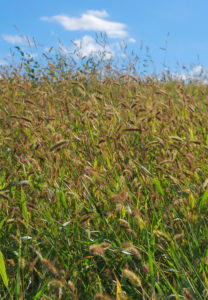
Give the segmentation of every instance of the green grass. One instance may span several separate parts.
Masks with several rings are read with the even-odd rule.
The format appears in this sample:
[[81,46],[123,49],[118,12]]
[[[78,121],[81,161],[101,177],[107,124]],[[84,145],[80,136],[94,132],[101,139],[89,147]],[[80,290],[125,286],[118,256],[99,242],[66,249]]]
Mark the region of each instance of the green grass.
[[199,84],[187,84],[169,80],[161,82],[151,79],[142,80],[127,76],[110,76],[104,81],[98,79],[94,72],[70,74],[59,71],[59,77],[51,64],[51,73],[42,77],[41,83],[31,77],[31,68],[23,78],[18,71],[9,77],[3,77],[0,81],[0,233],[0,299],[7,299],[155,299],[208,299],[208,116],[207,87]]

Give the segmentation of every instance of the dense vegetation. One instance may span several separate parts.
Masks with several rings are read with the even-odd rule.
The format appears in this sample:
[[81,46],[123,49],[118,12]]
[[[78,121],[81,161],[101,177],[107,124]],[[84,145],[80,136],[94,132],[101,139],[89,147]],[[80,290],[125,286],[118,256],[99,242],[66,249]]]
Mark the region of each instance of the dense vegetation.
[[198,83],[184,83],[171,80],[158,81],[152,78],[143,79],[129,75],[112,75],[106,65],[109,75],[103,78],[86,63],[85,70],[67,71],[63,64],[50,63],[44,74],[37,79],[35,66],[31,67],[30,62],[26,60],[24,76],[18,68],[0,78],[0,224],[0,299],[7,299],[146,299],[206,299],[208,295],[208,144],[208,87]]

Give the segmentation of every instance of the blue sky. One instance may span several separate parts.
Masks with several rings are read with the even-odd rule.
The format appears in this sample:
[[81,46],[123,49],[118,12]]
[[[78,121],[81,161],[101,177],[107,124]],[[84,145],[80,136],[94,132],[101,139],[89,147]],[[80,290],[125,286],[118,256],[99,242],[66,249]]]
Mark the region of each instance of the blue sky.
[[[119,42],[124,40],[127,45],[129,50],[133,50],[139,57],[141,54],[140,49],[141,41],[143,41],[145,47],[149,47],[150,54],[155,64],[157,70],[162,69],[164,61],[173,73],[177,71],[177,62],[180,66],[184,65],[188,67],[193,63],[192,72],[203,70],[208,68],[208,20],[207,16],[208,8],[208,0],[176,0],[172,1],[162,0],[147,0],[143,1],[135,0],[121,1],[115,0],[96,1],[91,0],[85,1],[78,0],[74,1],[60,0],[38,0],[34,1],[18,0],[11,0],[9,1],[2,1],[0,11],[0,64],[4,64],[4,58],[10,54],[10,49],[14,49],[15,46],[20,46],[23,51],[29,53],[35,57],[40,58],[42,52],[46,51],[52,46],[56,48],[60,47],[58,36],[62,42],[62,51],[72,51],[73,48],[72,39],[77,46],[82,44],[82,55],[89,55],[90,51],[95,51],[99,48],[94,41],[95,33],[100,31],[106,32],[109,38],[109,43],[107,50],[115,56],[119,54]],[[26,40],[26,35],[34,46],[30,49]],[[34,36],[38,46],[38,51],[32,42]],[[167,47],[166,51],[160,49]],[[145,50],[142,55],[145,56]]]

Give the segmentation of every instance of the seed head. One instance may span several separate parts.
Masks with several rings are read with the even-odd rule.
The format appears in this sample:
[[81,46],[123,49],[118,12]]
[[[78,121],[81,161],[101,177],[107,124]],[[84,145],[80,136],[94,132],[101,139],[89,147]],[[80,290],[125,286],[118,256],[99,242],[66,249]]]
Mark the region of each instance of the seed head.
[[93,255],[98,255],[103,257],[104,256],[104,252],[103,248],[99,245],[91,245],[90,247],[90,251],[91,251]]
[[141,287],[141,281],[139,277],[133,272],[127,269],[124,269],[122,273],[123,277],[127,278],[135,285]]

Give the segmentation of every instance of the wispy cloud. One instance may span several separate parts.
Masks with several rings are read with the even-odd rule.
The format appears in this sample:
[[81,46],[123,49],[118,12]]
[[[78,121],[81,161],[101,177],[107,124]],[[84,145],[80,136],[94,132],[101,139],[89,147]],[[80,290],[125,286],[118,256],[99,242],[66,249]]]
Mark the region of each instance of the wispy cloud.
[[26,42],[27,42],[25,37],[24,36],[16,35],[7,35],[3,34],[2,37],[6,42],[13,44],[26,44]]
[[173,79],[185,81],[200,81],[201,83],[208,84],[208,71],[206,70],[205,70],[204,66],[200,65],[193,67],[189,72],[185,73],[173,73],[172,76]]
[[98,56],[106,54],[105,55],[105,59],[109,59],[113,57],[114,56],[114,52],[111,46],[107,45],[106,44],[104,48],[98,43],[96,41],[92,36],[86,35],[81,38],[83,39],[77,39],[73,40],[73,43],[74,47],[69,47],[63,44],[60,44],[59,49],[60,50],[62,54],[66,55],[74,53],[75,48],[77,48],[75,52],[77,56],[81,57],[88,56],[86,57],[93,56]]
[[114,51],[109,47],[111,46],[106,45],[104,49],[100,44],[97,43],[93,37],[86,35],[81,40],[79,39],[73,41],[74,44],[77,48],[81,56],[87,56],[99,54],[104,54],[105,51],[105,56],[107,59],[112,57],[113,55],[114,57]]
[[109,37],[114,38],[124,38],[128,36],[128,34],[126,30],[126,25],[122,23],[109,21],[105,19],[110,16],[108,14],[105,10],[100,11],[98,10],[88,10],[79,17],[70,17],[66,15],[58,15],[50,17],[42,17],[41,20],[43,21],[56,22],[62,25],[66,30],[71,31],[76,31],[80,30],[89,31],[96,31],[105,32]]
[[131,43],[136,43],[136,39],[132,38],[130,38],[127,40]]

